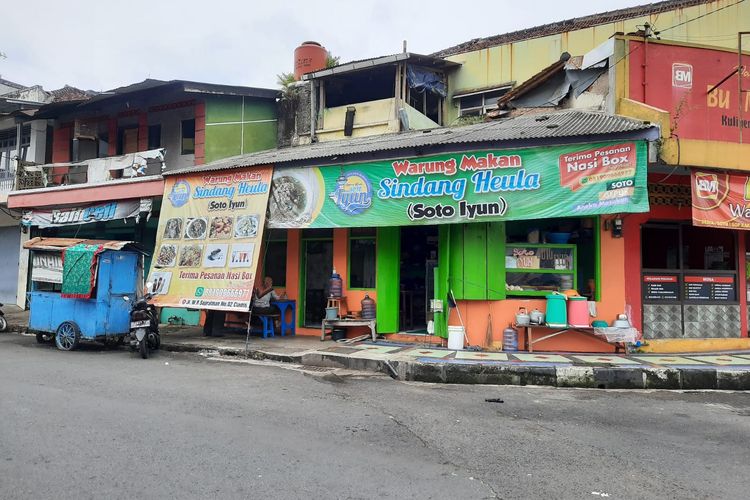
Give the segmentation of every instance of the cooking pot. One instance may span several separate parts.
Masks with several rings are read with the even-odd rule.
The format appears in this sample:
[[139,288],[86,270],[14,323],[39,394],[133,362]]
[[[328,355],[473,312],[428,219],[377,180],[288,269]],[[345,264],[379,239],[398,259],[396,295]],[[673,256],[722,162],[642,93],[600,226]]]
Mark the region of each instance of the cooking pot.
[[524,307],[520,307],[516,315],[516,324],[519,326],[528,326],[530,323],[530,317],[526,308]]
[[529,314],[531,324],[541,325],[544,324],[545,315],[542,312],[535,308],[536,309],[532,310]]

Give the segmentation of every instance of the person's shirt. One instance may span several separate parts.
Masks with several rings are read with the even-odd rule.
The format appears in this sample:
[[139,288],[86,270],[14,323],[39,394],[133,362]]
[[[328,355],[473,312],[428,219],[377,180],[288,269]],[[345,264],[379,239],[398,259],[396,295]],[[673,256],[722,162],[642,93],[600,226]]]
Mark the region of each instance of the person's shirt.
[[271,304],[271,300],[278,300],[279,296],[272,288],[270,291],[262,295],[255,298],[254,305],[255,307],[268,308]]

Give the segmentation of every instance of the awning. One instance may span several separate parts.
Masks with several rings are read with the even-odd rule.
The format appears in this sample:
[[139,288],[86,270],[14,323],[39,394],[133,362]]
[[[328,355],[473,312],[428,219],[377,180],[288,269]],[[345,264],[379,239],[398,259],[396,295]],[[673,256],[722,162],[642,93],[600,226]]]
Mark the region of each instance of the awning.
[[22,245],[25,249],[41,251],[62,251],[78,244],[94,245],[101,246],[106,250],[112,250],[119,251],[127,248],[141,252],[143,252],[138,243],[134,241],[98,240],[67,238],[56,238],[34,237]]

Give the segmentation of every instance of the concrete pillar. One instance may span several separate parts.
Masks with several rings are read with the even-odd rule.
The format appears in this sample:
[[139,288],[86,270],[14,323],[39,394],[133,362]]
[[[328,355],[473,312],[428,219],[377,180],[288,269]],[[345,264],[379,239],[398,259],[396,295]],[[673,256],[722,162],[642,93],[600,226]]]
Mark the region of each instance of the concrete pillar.
[[34,162],[40,164],[44,164],[45,162],[47,143],[46,145],[47,120],[34,120],[30,122],[31,133],[29,149],[27,155],[27,161]]
[[18,267],[18,279],[17,298],[16,305],[24,309],[26,305],[26,295],[28,283],[29,262],[30,254],[29,250],[23,248],[23,244],[30,239],[30,230],[26,232],[21,232],[20,239],[19,264]]

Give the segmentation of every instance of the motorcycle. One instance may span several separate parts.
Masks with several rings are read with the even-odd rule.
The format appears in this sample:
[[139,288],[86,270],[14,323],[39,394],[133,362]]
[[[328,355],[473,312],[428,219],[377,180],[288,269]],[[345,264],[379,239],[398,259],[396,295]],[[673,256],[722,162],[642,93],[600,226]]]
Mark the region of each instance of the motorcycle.
[[4,304],[0,303],[0,332],[5,331],[7,328],[7,321],[2,310],[3,305]]
[[[160,345],[160,337],[158,319],[156,308],[148,302],[153,296],[151,283],[147,283],[147,293],[133,304],[130,314],[130,348],[132,352],[139,352],[142,359],[146,359],[150,356],[150,351],[159,349]],[[128,302],[130,298],[126,296],[122,298]]]

